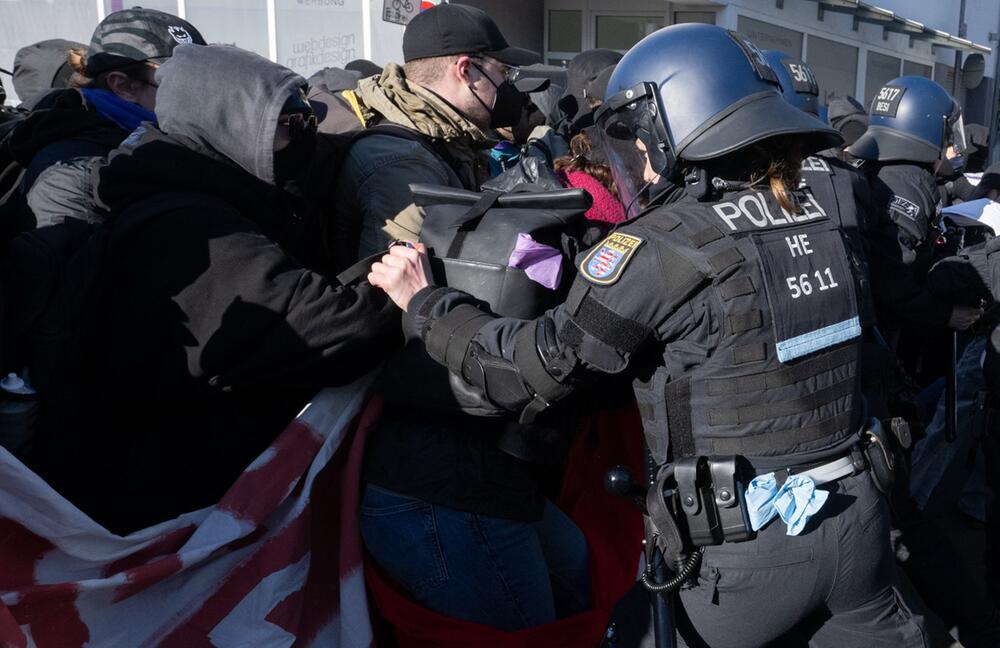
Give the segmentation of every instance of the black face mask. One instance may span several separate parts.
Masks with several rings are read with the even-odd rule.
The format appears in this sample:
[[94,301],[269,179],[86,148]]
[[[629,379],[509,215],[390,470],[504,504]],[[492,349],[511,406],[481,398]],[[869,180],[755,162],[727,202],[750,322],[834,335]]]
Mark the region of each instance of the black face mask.
[[311,161],[316,144],[317,132],[317,124],[315,116],[310,116],[294,124],[290,128],[288,145],[274,153],[274,170],[275,184],[279,187],[302,176]]
[[499,128],[515,126],[520,121],[522,109],[525,102],[525,96],[509,81],[505,81],[499,85],[495,84],[482,68],[473,63],[476,68],[496,89],[496,96],[492,108],[486,105],[475,91],[469,86],[470,90],[483,107],[490,113],[490,128]]

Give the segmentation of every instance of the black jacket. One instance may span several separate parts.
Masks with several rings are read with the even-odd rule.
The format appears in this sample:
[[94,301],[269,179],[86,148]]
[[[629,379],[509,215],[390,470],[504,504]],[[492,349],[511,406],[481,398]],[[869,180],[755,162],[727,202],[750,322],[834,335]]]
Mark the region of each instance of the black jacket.
[[89,106],[79,90],[70,89],[48,94],[35,108],[30,116],[12,132],[5,144],[13,158],[27,169],[22,184],[23,192],[27,192],[41,172],[55,163],[76,157],[105,156],[128,136],[128,132],[113,122],[101,116]]
[[33,111],[2,138],[0,161],[13,160],[25,168],[20,186],[0,208],[0,244],[5,244],[18,233],[32,229],[36,226],[36,221],[27,201],[28,192],[42,173],[52,165],[74,158],[107,156],[129,133],[109,120],[97,114],[86,102],[81,91],[69,89],[51,92],[43,97]]
[[933,262],[942,202],[934,176],[929,170],[914,164],[900,163],[876,166],[872,177],[873,223],[869,233],[871,255],[869,259],[871,270],[873,293],[880,325],[888,332],[903,327],[914,327],[922,329],[947,327],[953,305],[931,294],[925,287],[926,276]]
[[101,174],[100,198],[110,207],[111,219],[73,261],[66,299],[79,324],[67,346],[68,365],[47,401],[38,446],[43,477],[87,512],[116,532],[130,530],[215,502],[248,463],[266,447],[322,386],[347,383],[376,367],[391,345],[399,316],[382,292],[365,285],[354,290],[337,286],[301,266],[279,243],[286,214],[277,191],[237,168],[162,140],[139,147],[133,155],[119,156]]

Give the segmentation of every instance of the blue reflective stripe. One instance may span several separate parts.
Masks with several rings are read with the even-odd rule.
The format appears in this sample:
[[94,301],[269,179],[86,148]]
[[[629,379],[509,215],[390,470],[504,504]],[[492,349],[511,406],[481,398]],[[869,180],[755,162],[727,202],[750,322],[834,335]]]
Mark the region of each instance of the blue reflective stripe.
[[795,359],[816,351],[859,336],[861,332],[859,317],[856,317],[785,340],[777,342],[776,347],[779,361],[784,362]]

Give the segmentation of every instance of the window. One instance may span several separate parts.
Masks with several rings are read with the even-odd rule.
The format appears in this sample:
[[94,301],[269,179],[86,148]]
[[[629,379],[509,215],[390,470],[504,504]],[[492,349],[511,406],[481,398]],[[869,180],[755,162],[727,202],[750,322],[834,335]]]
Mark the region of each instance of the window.
[[796,58],[802,59],[802,47],[803,33],[774,25],[740,15],[738,17],[737,30],[761,49],[782,51]]
[[319,70],[328,67],[343,67],[352,60],[363,57],[363,33],[361,3],[341,3],[295,0],[275,0],[276,35],[277,41],[277,62],[307,77]]
[[910,76],[908,75],[921,76],[927,78],[932,78],[933,68],[930,66],[906,60],[903,60],[903,75]]
[[868,54],[865,82],[865,106],[870,105],[872,100],[885,83],[900,76],[901,59],[879,53],[870,50]]
[[953,66],[938,62],[934,64],[933,80],[940,84],[949,94],[953,94],[959,103],[963,105],[965,98],[965,90],[961,80],[961,72],[960,76],[957,95],[953,93],[955,75]]
[[596,20],[596,30],[595,47],[624,51],[630,48],[643,38],[664,26],[664,20],[662,16],[597,15]]
[[716,22],[716,14],[712,11],[673,11],[673,24],[692,23],[701,23],[714,25]]
[[235,45],[241,48],[255,52],[265,57],[269,56],[267,29],[267,19],[266,0],[186,0],[186,19],[198,29],[210,43],[223,43]]
[[578,10],[551,10],[548,15],[549,19],[548,28],[548,51],[565,52],[571,53],[580,52],[582,48],[582,12]]
[[858,48],[816,36],[809,35],[807,62],[816,75],[819,86],[821,100],[824,104],[833,96],[854,96],[856,92],[858,57]]

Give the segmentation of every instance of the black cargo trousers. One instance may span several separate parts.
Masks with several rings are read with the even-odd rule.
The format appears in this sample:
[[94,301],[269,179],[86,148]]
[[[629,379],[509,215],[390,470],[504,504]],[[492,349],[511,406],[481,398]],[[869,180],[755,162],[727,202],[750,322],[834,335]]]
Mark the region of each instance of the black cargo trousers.
[[681,590],[678,609],[679,645],[694,648],[808,647],[813,648],[929,648],[922,618],[910,611],[901,599],[894,580],[895,561],[890,542],[888,506],[867,471],[820,487],[832,493],[826,503],[799,536],[787,536],[785,524],[776,516],[752,541],[707,547],[697,581]]

